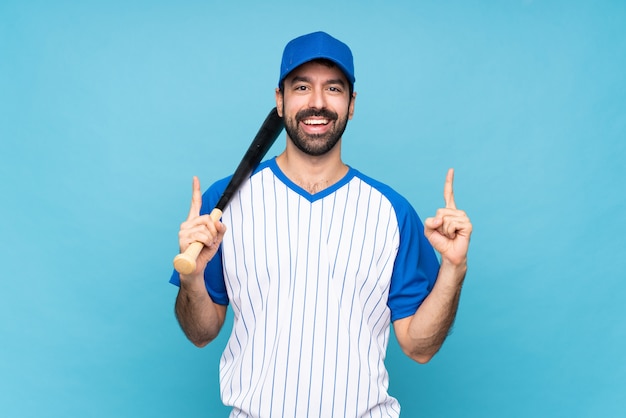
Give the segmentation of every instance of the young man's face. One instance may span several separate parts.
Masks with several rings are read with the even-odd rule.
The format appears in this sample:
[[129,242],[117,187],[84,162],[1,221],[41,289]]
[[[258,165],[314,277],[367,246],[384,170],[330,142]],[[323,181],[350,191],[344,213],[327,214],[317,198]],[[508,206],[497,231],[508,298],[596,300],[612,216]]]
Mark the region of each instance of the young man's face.
[[308,155],[319,156],[327,153],[338,143],[346,127],[347,121],[353,117],[355,93],[350,98],[350,85],[343,72],[336,66],[331,67],[318,62],[310,62],[302,65],[291,72],[284,80],[283,92],[276,91],[277,110],[284,119],[287,134],[297,148]]

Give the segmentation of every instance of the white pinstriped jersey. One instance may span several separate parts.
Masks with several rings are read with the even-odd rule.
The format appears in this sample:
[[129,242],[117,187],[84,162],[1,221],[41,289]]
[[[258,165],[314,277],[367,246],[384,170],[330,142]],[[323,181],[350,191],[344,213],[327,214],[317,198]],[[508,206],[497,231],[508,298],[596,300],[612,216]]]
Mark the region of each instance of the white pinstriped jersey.
[[[433,286],[439,265],[432,249],[424,237],[421,222],[409,204],[392,190],[351,168],[342,181],[313,196],[287,179],[273,159],[263,163],[238,192],[224,212],[222,220],[228,228],[219,253],[208,266],[205,275],[208,290],[215,303],[231,304],[234,314],[233,330],[220,361],[221,396],[224,403],[233,407],[232,417],[398,417],[400,409],[398,401],[387,393],[388,375],[384,364],[391,321],[413,314]],[[226,179],[215,184],[204,196],[203,211],[210,211],[227,183]]]

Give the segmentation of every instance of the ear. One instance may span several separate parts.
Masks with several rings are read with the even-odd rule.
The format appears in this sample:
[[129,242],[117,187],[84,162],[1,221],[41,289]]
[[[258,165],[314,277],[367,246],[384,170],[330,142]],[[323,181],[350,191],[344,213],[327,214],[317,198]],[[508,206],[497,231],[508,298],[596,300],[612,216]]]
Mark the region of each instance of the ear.
[[348,116],[349,120],[351,120],[353,116],[354,112],[355,104],[357,93],[353,91],[349,106],[349,111]]
[[277,112],[280,117],[283,117],[283,110],[284,96],[280,89],[276,87],[275,92],[275,96],[276,106]]

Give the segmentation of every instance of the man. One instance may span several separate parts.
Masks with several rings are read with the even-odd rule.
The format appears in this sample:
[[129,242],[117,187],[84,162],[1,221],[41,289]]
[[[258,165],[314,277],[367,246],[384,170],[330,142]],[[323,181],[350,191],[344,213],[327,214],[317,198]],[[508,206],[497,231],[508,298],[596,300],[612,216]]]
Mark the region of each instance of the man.
[[[232,417],[324,417],[399,416],[399,403],[387,393],[388,376],[384,363],[391,322],[402,350],[420,364],[429,361],[442,345],[454,319],[467,266],[466,261],[472,226],[464,212],[456,209],[452,189],[453,173],[450,169],[443,188],[446,206],[422,224],[411,205],[393,190],[346,165],[341,158],[341,138],[355,106],[353,58],[349,47],[326,33],[317,32],[294,39],[285,47],[276,94],[277,110],[284,120],[287,135],[285,151],[275,158],[261,163],[224,211],[221,221],[213,221],[208,215],[225,188],[228,178],[217,182],[202,196],[198,179],[194,178],[190,214],[178,232],[181,252],[195,240],[205,245],[198,259],[196,271],[188,276],[173,274],[171,282],[180,286],[175,309],[178,320],[187,337],[198,346],[204,346],[216,337],[224,322],[228,303],[234,311],[233,331],[219,363],[222,402],[233,407]],[[437,260],[433,247],[441,254],[441,266]]]

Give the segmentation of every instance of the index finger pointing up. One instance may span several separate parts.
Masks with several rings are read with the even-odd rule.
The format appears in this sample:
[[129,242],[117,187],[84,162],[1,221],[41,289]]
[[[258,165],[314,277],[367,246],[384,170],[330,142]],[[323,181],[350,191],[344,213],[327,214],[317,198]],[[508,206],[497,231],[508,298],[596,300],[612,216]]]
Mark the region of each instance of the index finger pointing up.
[[454,169],[450,168],[447,173],[446,180],[444,187],[444,197],[446,208],[456,209],[456,204],[455,204],[453,188],[454,173]]
[[188,220],[199,216],[202,204],[202,195],[200,187],[200,182],[197,176],[194,176],[193,179],[192,192],[192,196],[190,210],[188,217]]

